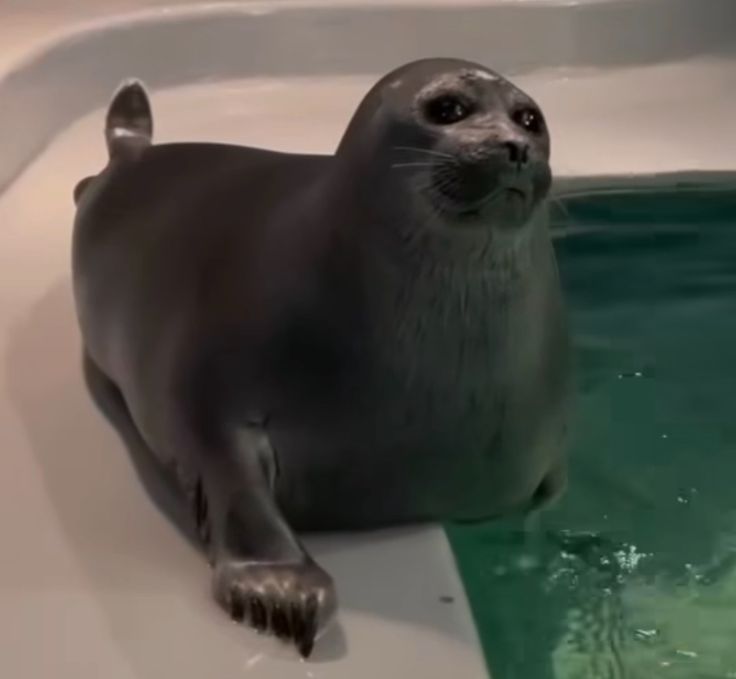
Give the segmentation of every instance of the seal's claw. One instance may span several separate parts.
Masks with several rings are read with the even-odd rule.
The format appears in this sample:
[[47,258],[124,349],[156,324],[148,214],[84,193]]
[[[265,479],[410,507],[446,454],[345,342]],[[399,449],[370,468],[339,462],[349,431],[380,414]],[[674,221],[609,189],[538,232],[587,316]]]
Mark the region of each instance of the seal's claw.
[[274,634],[279,638],[285,641],[292,639],[292,632],[290,623],[285,611],[285,607],[280,601],[275,601],[271,616],[271,623]]
[[229,607],[229,612],[232,619],[237,622],[243,622],[246,613],[245,609],[245,605],[240,594],[237,590],[234,590],[231,595]]
[[268,627],[268,614],[266,606],[260,599],[255,599],[252,609],[252,617],[251,622],[257,631],[262,633],[267,631]]
[[313,562],[306,559],[296,563],[263,563],[247,562],[225,559],[216,564],[214,578],[214,593],[217,600],[235,621],[246,623],[259,632],[273,635],[285,642],[293,643],[302,657],[307,658],[311,655],[316,640],[331,619],[336,608],[336,599],[334,585],[329,575]]
[[301,605],[297,602],[292,602],[290,606],[290,615],[292,623],[292,629],[293,637],[298,647],[301,640],[305,634],[305,629],[304,618],[302,614]]
[[302,613],[304,622],[301,638],[296,640],[300,654],[306,658],[310,656],[313,649],[314,643],[318,630],[318,615],[319,609],[317,597],[313,594],[307,597]]

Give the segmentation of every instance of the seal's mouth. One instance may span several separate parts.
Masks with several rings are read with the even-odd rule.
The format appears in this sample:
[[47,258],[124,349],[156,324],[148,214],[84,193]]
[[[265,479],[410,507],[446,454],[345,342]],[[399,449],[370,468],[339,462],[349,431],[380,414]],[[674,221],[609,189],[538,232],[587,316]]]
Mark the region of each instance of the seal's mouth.
[[523,189],[516,187],[506,187],[504,190],[508,196],[518,198],[524,200],[527,198],[527,193]]
[[416,159],[393,164],[392,168],[406,173],[410,187],[419,194],[435,217],[454,226],[486,226],[495,225],[510,226],[523,224],[539,198],[534,165],[528,164],[524,167],[506,162],[505,158],[497,154],[464,160],[441,151],[416,149],[412,147],[406,147],[415,153]]
[[503,171],[496,162],[485,162],[463,163],[437,163],[431,172],[428,189],[426,193],[433,207],[445,215],[466,222],[476,220],[481,222],[483,217],[489,217],[498,212],[510,217],[512,213],[522,213],[529,205],[533,192],[525,173]]
[[497,182],[493,172],[481,164],[461,166],[457,165],[449,167],[445,165],[439,166],[432,175],[432,186],[438,195],[450,203],[454,203],[459,207],[477,205],[488,199],[497,187]]
[[456,192],[449,195],[446,191],[437,191],[434,197],[434,201],[440,211],[465,224],[474,222],[481,223],[495,212],[503,213],[525,211],[530,201],[530,192],[521,186],[513,185],[487,186],[484,193],[472,200],[459,197]]

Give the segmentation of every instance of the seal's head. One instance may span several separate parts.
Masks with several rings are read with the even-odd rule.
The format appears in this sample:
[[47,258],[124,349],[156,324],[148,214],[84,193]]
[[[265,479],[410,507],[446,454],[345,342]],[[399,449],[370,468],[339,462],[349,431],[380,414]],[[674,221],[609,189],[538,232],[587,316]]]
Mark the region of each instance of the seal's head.
[[370,185],[368,191],[384,203],[392,197],[398,202],[410,200],[414,210],[418,207],[427,215],[429,222],[452,228],[484,226],[515,229],[525,224],[547,195],[551,182],[549,133],[541,109],[529,96],[501,76],[478,64],[454,59],[427,59],[407,64],[384,77],[366,96],[357,111],[338,150],[337,158],[349,156],[353,166],[358,155],[363,168],[362,181]]

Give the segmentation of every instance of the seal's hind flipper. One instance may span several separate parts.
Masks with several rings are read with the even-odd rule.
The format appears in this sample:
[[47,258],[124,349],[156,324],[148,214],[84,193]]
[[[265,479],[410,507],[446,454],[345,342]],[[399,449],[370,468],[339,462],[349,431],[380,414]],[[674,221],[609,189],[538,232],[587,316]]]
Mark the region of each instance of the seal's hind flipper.
[[134,79],[124,81],[114,96],[109,106],[106,119],[105,134],[110,159],[136,159],[142,151],[151,145],[153,133],[153,124],[152,111],[147,93],[142,83]]

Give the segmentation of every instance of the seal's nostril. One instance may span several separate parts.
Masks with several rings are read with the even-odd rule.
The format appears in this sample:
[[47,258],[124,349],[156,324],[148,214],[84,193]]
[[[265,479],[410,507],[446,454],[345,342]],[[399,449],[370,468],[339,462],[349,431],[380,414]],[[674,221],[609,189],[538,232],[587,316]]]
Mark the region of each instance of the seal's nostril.
[[527,144],[513,141],[504,142],[504,146],[508,153],[510,162],[520,166],[527,163],[529,148]]

